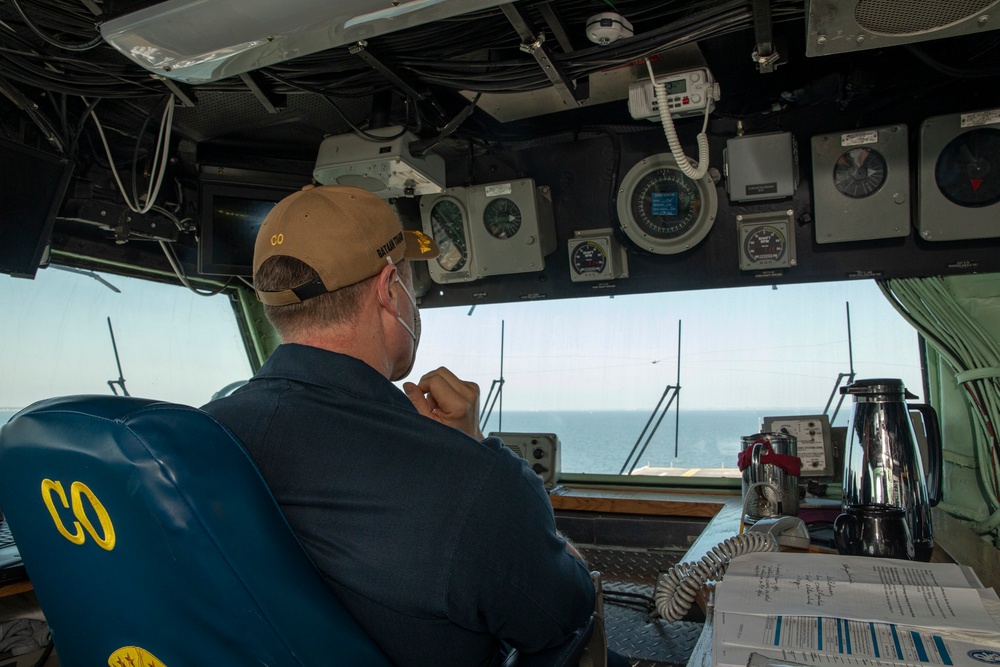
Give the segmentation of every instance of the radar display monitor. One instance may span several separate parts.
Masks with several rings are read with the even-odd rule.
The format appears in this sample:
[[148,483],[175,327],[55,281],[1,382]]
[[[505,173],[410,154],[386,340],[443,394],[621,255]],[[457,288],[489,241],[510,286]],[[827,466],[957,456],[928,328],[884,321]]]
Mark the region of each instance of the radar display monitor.
[[292,188],[261,186],[238,183],[224,183],[204,182],[201,187],[199,213],[199,231],[198,270],[202,275],[251,276],[255,241],[263,220],[277,202],[296,190]]

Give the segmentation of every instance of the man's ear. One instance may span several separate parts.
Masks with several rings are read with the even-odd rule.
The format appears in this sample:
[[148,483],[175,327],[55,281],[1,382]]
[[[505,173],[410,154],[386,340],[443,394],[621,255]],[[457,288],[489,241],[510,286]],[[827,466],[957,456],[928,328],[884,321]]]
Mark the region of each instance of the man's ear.
[[391,288],[397,269],[392,263],[388,263],[378,275],[375,281],[377,298],[382,307],[389,308],[394,300],[394,294]]

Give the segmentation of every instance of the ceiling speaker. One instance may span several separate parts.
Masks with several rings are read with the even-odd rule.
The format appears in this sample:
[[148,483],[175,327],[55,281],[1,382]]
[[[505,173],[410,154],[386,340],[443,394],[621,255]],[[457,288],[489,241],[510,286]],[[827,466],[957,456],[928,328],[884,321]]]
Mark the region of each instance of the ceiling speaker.
[[910,228],[910,180],[908,160],[908,134],[905,124],[815,136],[812,139],[813,191],[816,242],[820,244],[908,236]]
[[927,119],[921,126],[917,228],[921,237],[929,241],[940,241],[1000,237],[1000,109],[940,116]]
[[818,56],[892,46],[981,32],[1000,28],[1000,0],[910,0],[906,2],[895,0],[807,0],[807,35],[806,56]]

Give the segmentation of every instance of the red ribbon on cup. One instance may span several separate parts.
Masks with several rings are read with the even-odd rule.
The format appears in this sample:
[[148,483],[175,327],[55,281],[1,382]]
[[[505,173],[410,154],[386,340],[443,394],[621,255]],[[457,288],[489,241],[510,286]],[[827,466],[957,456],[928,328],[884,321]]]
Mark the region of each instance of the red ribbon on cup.
[[759,440],[739,453],[738,460],[738,467],[741,472],[751,465],[753,452],[757,444],[761,444],[763,453],[760,459],[760,463],[773,465],[787,473],[794,476],[799,476],[801,471],[801,459],[796,456],[775,453],[772,448],[771,443],[765,440]]

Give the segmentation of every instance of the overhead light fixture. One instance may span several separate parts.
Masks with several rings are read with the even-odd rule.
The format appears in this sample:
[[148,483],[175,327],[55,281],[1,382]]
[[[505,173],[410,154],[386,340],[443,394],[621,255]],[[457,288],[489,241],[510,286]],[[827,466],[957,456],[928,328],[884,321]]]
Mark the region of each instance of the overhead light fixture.
[[104,40],[136,63],[156,74],[188,84],[207,83],[320,51],[503,4],[503,0],[380,0],[386,7],[373,11],[372,0],[340,0],[333,2],[318,0],[168,0],[104,22],[100,29]]

